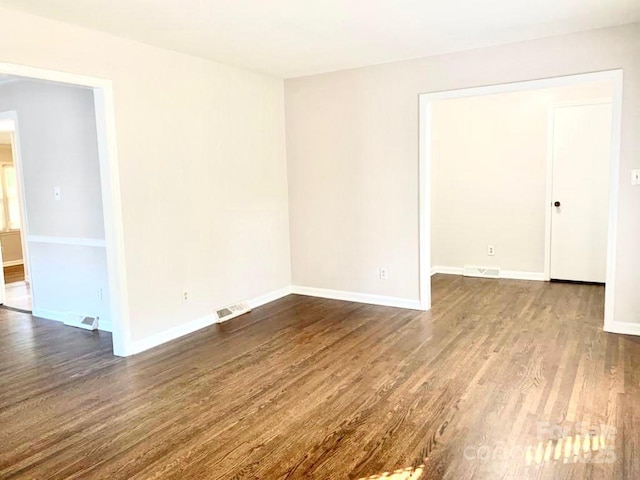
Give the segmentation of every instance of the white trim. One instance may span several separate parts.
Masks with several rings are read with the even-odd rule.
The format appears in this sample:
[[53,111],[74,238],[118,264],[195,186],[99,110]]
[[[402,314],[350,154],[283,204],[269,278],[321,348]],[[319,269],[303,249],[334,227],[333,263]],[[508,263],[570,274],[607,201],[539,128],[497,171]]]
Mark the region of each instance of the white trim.
[[24,260],[22,259],[18,259],[20,260],[7,261],[3,261],[3,267],[8,267],[22,265],[24,264]]
[[[429,264],[423,260],[431,254],[426,251],[430,248],[430,232],[431,212],[425,195],[430,195],[430,187],[431,175],[425,176],[422,172],[430,171],[431,159],[431,146],[430,137],[431,133],[430,110],[432,101],[439,100],[531,90],[606,81],[613,81],[613,112],[609,204],[607,255],[607,275],[606,280],[604,326],[605,331],[614,331],[615,274],[616,260],[619,167],[620,159],[621,125],[623,81],[623,71],[618,69],[598,72],[570,75],[534,80],[429,93],[419,95],[420,120],[419,129],[420,152],[419,159],[420,182],[419,186],[420,210],[420,238],[419,242],[421,293],[422,298],[430,297],[430,283],[424,280],[430,272]],[[544,279],[548,273],[545,266]]]
[[212,325],[218,323],[217,317],[212,313],[176,326],[169,329],[142,339],[132,342],[130,348],[130,354],[134,355],[169,342]]
[[459,275],[463,275],[464,268],[462,267],[439,266],[435,266],[431,268],[432,274],[433,275],[438,274]]
[[295,294],[323,298],[369,304],[416,310],[423,310],[422,303],[418,300],[406,299],[395,297],[391,297],[353,292],[332,290],[319,288],[299,286],[292,286],[292,293]]
[[[115,111],[112,80],[38,68],[18,64],[0,63],[0,73],[28,78],[44,80],[93,88],[98,142],[99,161],[101,176],[101,187],[105,234],[105,243],[109,284],[110,307],[113,335],[113,350],[115,355],[124,356],[132,354],[124,239],[116,136]],[[16,125],[16,144],[19,144]],[[30,269],[28,258],[26,256],[28,269]]]
[[266,294],[255,298],[247,302],[251,309],[257,308],[264,305],[284,297],[292,293],[292,286],[287,286],[282,288]]
[[[137,354],[189,334],[217,323],[219,322],[215,314],[212,313],[193,320],[137,341],[132,342],[131,347],[131,354]],[[287,286],[247,301],[247,302],[252,309],[256,308],[291,294],[291,287]]]
[[419,99],[419,123],[420,127],[419,144],[419,283],[420,309],[426,311],[431,309],[431,283],[428,271],[431,264],[431,236],[430,232],[431,210],[431,154],[431,128],[422,128],[423,125],[431,125],[431,103],[428,98],[421,95]]
[[32,310],[32,316],[48,320],[63,322],[66,318],[68,314],[67,312],[62,312],[53,310],[36,308],[34,307]]
[[106,243],[104,239],[87,238],[77,237],[63,237],[47,236],[29,235],[26,240],[31,243],[41,243],[65,245],[78,246],[101,247],[106,247]]
[[[500,279],[528,280],[535,281],[545,281],[544,273],[542,272],[512,271],[506,270],[500,270]],[[431,268],[432,275],[437,274],[463,275],[464,269],[463,267],[435,266]]]
[[111,322],[104,321],[100,318],[98,321],[98,330],[101,331],[112,333],[112,326]]
[[621,146],[622,114],[623,79],[622,69],[613,78],[614,87],[613,91],[612,116],[611,153],[609,197],[608,232],[607,241],[607,266],[605,284],[604,330],[609,332],[609,328],[614,328],[615,320],[615,284],[616,274],[618,206]]
[[640,336],[640,323],[621,322],[615,321],[605,326],[605,331],[612,333],[621,334],[632,335],[636,335]]
[[500,277],[502,279],[526,280],[535,281],[546,281],[544,272],[535,272],[519,271],[515,271],[501,270]]
[[[52,321],[63,322],[68,318],[70,312],[63,312],[47,309],[33,308],[32,312],[32,316]],[[112,326],[110,322],[103,322],[102,320],[98,320],[98,330],[112,333]]]

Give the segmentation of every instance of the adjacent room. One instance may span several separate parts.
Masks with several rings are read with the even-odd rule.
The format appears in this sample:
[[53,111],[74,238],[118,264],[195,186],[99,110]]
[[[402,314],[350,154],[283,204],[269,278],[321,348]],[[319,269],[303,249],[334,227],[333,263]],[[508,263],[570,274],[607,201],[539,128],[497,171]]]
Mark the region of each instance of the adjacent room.
[[430,136],[431,248],[431,274],[448,274],[495,278],[583,282],[604,285],[606,281],[609,190],[611,154],[613,84],[609,82],[584,82],[584,77],[564,77],[563,81],[579,80],[574,85],[481,95],[468,94],[455,98],[433,101],[431,108]]
[[0,1],[0,262],[0,477],[4,479],[352,479],[357,480],[640,479],[640,155],[640,3],[635,0],[395,2],[162,0]]
[[2,203],[1,210],[0,250],[3,267],[4,288],[3,305],[31,312],[30,287],[26,274],[25,257],[23,251],[22,217],[18,192],[18,183],[14,159],[14,152],[13,148],[15,127],[13,121],[0,120],[0,198]]

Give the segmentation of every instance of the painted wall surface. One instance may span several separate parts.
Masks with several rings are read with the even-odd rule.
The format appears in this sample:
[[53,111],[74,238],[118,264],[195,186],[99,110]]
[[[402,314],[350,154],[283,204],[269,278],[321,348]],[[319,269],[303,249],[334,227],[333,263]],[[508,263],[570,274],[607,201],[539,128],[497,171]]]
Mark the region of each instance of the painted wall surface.
[[[212,313],[213,309],[244,299],[257,297],[290,284],[289,223],[282,80],[238,69],[105,34],[1,8],[0,13],[0,61],[40,67],[111,79],[114,86],[115,107],[131,332],[132,341],[141,340]],[[182,291],[189,290],[190,302],[182,303]]]
[[[0,86],[0,111],[16,110],[18,117],[21,152],[29,230],[29,236],[73,237],[95,239],[104,239],[104,230],[93,90],[37,81],[16,81]],[[60,187],[61,200],[54,200],[54,187]]]
[[[412,299],[419,297],[419,224],[418,209],[419,123],[418,94],[621,68],[624,74],[616,279],[615,316],[617,321],[640,322],[640,297],[636,293],[640,280],[640,254],[637,249],[640,239],[640,189],[630,185],[630,169],[640,167],[640,23],[625,26],[389,64],[294,79],[285,81],[293,284]],[[379,280],[378,267],[389,268],[389,280]]]
[[[504,270],[543,274],[544,268],[545,228],[549,109],[560,102],[574,102],[612,99],[613,84],[607,82],[575,86],[437,101],[432,104],[432,175],[431,266],[460,267],[467,265],[498,267]],[[495,256],[487,256],[487,245],[495,245]],[[604,238],[607,234],[606,223],[602,227]],[[606,257],[606,245],[601,252]]]
[[[31,263],[31,283],[34,313],[49,318],[63,318],[69,313],[100,317],[100,328],[110,329],[109,294],[105,247],[64,245],[68,237],[92,240],[104,240],[104,230],[93,90],[35,81],[16,81],[0,86],[0,111],[13,111],[17,113],[26,209],[29,230],[27,238]],[[34,241],[34,237],[55,237],[62,244]],[[54,187],[60,188],[61,200],[55,200]]]

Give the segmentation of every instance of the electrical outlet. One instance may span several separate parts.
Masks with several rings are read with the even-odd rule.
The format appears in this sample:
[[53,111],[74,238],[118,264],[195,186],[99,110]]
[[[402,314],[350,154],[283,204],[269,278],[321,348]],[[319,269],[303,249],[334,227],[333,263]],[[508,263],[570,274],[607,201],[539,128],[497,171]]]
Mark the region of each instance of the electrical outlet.
[[379,278],[382,280],[387,280],[388,278],[388,269],[384,268],[380,268],[379,273]]
[[103,298],[103,292],[102,288],[98,288],[96,294],[97,294],[97,298],[98,302],[102,302]]
[[640,185],[640,169],[633,169],[632,172],[632,185],[636,186],[639,185]]
[[187,303],[189,300],[189,292],[185,290],[185,291],[182,292],[182,301],[183,303]]
[[487,248],[487,255],[490,256],[495,256],[495,246],[493,245],[488,245]]
[[61,192],[60,187],[56,186],[55,188],[54,186],[54,199],[57,200],[61,200]]

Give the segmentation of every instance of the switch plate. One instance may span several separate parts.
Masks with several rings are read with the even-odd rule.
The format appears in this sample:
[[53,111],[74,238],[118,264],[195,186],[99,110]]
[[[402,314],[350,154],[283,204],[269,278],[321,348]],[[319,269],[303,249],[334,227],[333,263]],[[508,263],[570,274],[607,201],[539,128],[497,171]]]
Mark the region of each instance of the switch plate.
[[61,192],[60,187],[56,187],[58,186],[54,187],[54,196],[55,200],[60,200],[61,198]]
[[632,185],[636,186],[640,185],[640,169],[633,169],[632,172]]
[[495,256],[495,246],[493,245],[488,245],[487,248],[487,255],[490,256]]
[[388,278],[388,269],[384,268],[380,268],[379,272],[379,276],[381,280],[387,280]]

